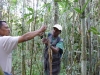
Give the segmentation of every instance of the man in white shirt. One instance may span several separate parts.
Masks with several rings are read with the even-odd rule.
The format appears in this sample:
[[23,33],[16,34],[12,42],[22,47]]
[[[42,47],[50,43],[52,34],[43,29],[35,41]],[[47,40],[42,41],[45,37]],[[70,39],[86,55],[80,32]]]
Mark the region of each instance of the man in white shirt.
[[39,29],[35,31],[25,33],[24,35],[20,36],[10,36],[10,29],[7,24],[6,21],[0,21],[0,65],[2,69],[3,70],[5,75],[11,75],[11,70],[12,56],[12,50],[14,50],[17,46],[18,43],[21,43],[29,40],[34,38],[35,36],[39,35],[39,34],[44,32],[47,28],[45,25],[43,26]]

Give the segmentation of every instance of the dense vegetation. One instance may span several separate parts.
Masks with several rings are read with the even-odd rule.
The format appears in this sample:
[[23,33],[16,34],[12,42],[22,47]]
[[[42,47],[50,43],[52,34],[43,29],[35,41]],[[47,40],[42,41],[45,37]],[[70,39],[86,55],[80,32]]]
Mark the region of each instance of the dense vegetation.
[[[100,22],[99,18],[100,14],[100,1],[98,0],[0,0],[0,20],[6,20],[8,23],[11,30],[12,35],[17,36],[19,36],[29,31],[33,31],[37,29],[42,25],[44,24],[48,26],[47,32],[52,30],[52,26],[57,23],[61,24],[63,26],[63,30],[60,36],[63,38],[64,42],[64,52],[62,56],[61,63],[61,70],[60,75],[100,75],[100,31],[99,33],[100,28],[99,26]],[[43,70],[43,46],[44,46],[41,41],[40,36],[39,38],[38,36],[33,39],[29,41],[18,45],[17,49],[13,51],[13,64],[12,71],[13,75],[44,75]]]

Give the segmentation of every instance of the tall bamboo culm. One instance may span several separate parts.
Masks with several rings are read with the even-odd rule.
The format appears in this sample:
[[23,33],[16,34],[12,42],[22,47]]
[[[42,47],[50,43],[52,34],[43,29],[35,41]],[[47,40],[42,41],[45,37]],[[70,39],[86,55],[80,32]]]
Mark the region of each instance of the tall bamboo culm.
[[[84,10],[81,15],[81,38],[82,42],[81,49],[81,75],[87,75],[86,72],[87,74],[87,70],[86,63],[87,65],[86,52],[86,33],[85,26],[86,28],[85,23],[85,10]],[[81,11],[85,3],[85,0],[81,0],[80,2],[81,6]]]

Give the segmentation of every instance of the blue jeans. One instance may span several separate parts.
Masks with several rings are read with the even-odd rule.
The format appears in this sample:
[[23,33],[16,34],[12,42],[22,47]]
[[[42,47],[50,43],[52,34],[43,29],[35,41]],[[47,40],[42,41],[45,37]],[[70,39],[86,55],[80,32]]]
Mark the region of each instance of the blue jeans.
[[13,75],[6,72],[4,72],[4,75]]

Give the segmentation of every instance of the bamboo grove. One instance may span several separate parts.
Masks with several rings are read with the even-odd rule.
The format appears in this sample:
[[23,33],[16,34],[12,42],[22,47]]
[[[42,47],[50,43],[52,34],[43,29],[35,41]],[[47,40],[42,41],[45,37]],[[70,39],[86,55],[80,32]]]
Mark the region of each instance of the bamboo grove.
[[[0,20],[6,20],[8,23],[11,30],[12,35],[15,36],[19,36],[29,31],[33,31],[37,29],[42,25],[44,24],[48,26],[47,32],[52,30],[52,26],[57,23],[61,24],[63,26],[63,30],[61,35],[59,35],[63,38],[64,42],[64,51],[61,62],[61,68],[60,75],[100,75],[100,31],[99,33],[100,27],[100,22],[99,18],[100,14],[100,0],[0,0]],[[29,41],[18,45],[17,49],[13,51],[13,57],[12,74],[15,75],[44,75],[43,68],[43,48],[44,46],[41,41],[40,37],[35,37],[35,38]]]

